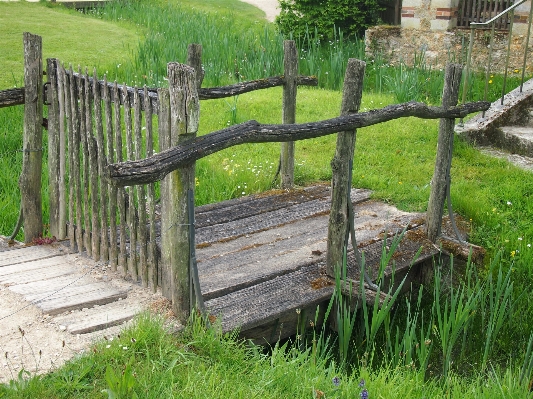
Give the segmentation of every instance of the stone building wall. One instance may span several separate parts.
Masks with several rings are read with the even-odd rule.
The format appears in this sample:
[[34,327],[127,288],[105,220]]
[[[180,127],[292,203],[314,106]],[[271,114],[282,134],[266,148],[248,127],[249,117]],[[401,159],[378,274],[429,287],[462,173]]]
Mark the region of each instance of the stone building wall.
[[[425,64],[437,68],[444,68],[447,62],[457,62],[465,64],[471,30],[467,29],[436,30],[417,28],[406,28],[398,26],[377,26],[367,30],[365,35],[366,53],[372,57],[379,53],[388,63],[395,64],[403,62],[410,66],[414,64],[415,54],[419,60],[423,57]],[[472,54],[472,67],[476,70],[485,70],[488,60],[490,44],[490,31],[476,30]],[[508,42],[508,32],[496,32],[492,54],[491,71],[499,74],[504,71]],[[526,34],[515,34],[512,39],[508,73],[521,73],[523,65],[524,49],[526,38]],[[526,72],[533,73],[533,65],[531,55],[526,65]],[[533,37],[529,42],[529,55],[533,50]]]
[[[385,56],[386,61],[395,64],[403,61],[408,65],[413,65],[415,57],[423,57],[426,64],[438,68],[443,68],[448,61],[466,63],[470,33],[470,28],[456,28],[459,14],[460,0],[403,0],[402,5],[401,26],[378,26],[367,30],[365,37],[367,54],[371,56],[380,53]],[[515,8],[509,66],[509,72],[522,71],[525,45],[528,25],[527,23],[531,4],[530,0]],[[475,35],[472,56],[472,64],[475,69],[484,70],[488,62],[490,43],[490,30],[477,29]],[[508,41],[508,31],[496,31],[492,55],[491,71],[498,72],[504,72]],[[533,33],[528,45],[530,54],[533,49]],[[532,72],[533,65],[531,58],[525,66]]]

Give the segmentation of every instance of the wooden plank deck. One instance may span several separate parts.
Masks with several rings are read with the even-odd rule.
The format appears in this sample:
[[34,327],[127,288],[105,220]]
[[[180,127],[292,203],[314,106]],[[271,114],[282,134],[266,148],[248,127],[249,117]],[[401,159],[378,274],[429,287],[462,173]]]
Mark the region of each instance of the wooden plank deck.
[[[277,190],[196,208],[196,240],[198,268],[202,293],[209,313],[219,320],[224,331],[239,329],[242,336],[264,344],[296,333],[296,326],[304,317],[313,322],[316,309],[324,310],[333,292],[333,280],[325,275],[325,260],[330,201],[330,186],[318,185],[303,189],[288,191]],[[116,300],[125,297],[127,293],[86,276],[69,262],[64,248],[44,246],[17,249],[0,253],[0,283],[32,302],[44,312],[56,315],[57,322],[73,333],[83,333],[119,323],[135,314],[141,307],[125,306]],[[408,281],[422,282],[426,270],[430,270],[434,256],[439,255],[439,249],[424,238],[423,228],[424,218],[422,214],[402,212],[392,206],[371,200],[369,190],[353,189],[350,196],[354,205],[356,236],[360,250],[364,252],[368,272],[373,277],[377,275],[383,245],[390,245],[391,235],[407,228],[407,232],[394,256],[396,283],[409,273]],[[359,281],[359,269],[352,251],[348,251],[348,277]],[[85,309],[72,315],[58,315],[72,309]],[[386,270],[386,284],[393,271],[390,264]],[[413,258],[419,250],[418,259],[413,264]],[[94,305],[109,304],[91,309]]]
[[[220,320],[223,331],[239,328],[242,336],[263,343],[290,336],[296,332],[296,325],[303,316],[314,322],[316,306],[325,309],[333,291],[333,280],[325,276],[325,259],[330,201],[330,186],[325,185],[287,192],[276,191],[197,208],[196,213],[197,230],[196,235],[198,269],[202,291],[208,311]],[[408,231],[394,256],[396,281],[400,280],[409,272],[408,281],[422,281],[426,265],[431,265],[433,257],[439,253],[439,249],[424,239],[423,228],[424,214],[403,212],[389,205],[371,200],[369,190],[353,189],[351,195],[355,213],[355,229],[359,248],[365,253],[367,271],[374,277],[378,272],[384,240],[392,241],[391,236],[407,227]],[[359,281],[359,270],[352,251],[348,252],[348,276]],[[390,264],[386,271],[386,282],[391,279],[392,269]],[[413,258],[420,249],[420,253],[413,265]]]

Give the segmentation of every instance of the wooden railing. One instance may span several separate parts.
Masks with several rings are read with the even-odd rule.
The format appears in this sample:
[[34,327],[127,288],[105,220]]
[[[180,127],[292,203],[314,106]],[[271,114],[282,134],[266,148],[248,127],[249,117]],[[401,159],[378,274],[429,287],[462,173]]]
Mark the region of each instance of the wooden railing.
[[[163,294],[172,300],[174,311],[181,320],[186,320],[191,311],[193,294],[190,289],[192,256],[191,243],[190,196],[195,186],[195,161],[222,149],[243,143],[281,142],[285,143],[339,132],[335,157],[333,161],[333,187],[328,239],[328,272],[333,275],[333,267],[340,262],[348,224],[346,209],[347,194],[351,187],[349,168],[355,148],[355,129],[402,117],[412,116],[430,119],[440,118],[439,145],[428,212],[428,236],[434,241],[439,234],[449,174],[454,119],[487,109],[490,105],[487,101],[457,105],[457,89],[462,69],[458,64],[447,66],[443,107],[432,107],[419,103],[405,103],[363,113],[357,113],[361,99],[365,62],[349,59],[345,80],[341,117],[313,123],[297,124],[264,125],[251,121],[196,138],[201,96],[229,96],[260,88],[283,85],[286,89],[289,78],[298,84],[316,84],[316,79],[297,76],[292,72],[284,76],[242,83],[225,88],[199,89],[201,78],[201,48],[191,44],[187,64],[168,63],[169,88],[155,90],[132,88],[98,79],[97,75],[67,70],[55,59],[48,59],[49,88],[47,92],[48,116],[48,173],[50,177],[50,229],[60,238],[69,237],[72,250],[85,251],[95,259],[109,262],[112,267],[154,289],[160,285]],[[157,257],[156,236],[155,194],[159,180],[161,196],[161,258]],[[284,95],[284,106],[295,99],[295,89],[290,89],[294,96]],[[154,135],[159,135],[159,152],[154,154]],[[23,193],[31,199],[42,195],[38,191]],[[29,128],[25,130],[25,144],[28,134],[40,134]],[[25,88],[26,106],[30,112],[28,92]],[[285,51],[294,52],[293,44],[288,43]],[[33,117],[41,125],[43,113]],[[158,122],[155,133],[152,122],[156,117]],[[42,79],[42,70],[32,73]],[[24,213],[26,223],[33,215]],[[24,37],[34,41],[34,36]]]

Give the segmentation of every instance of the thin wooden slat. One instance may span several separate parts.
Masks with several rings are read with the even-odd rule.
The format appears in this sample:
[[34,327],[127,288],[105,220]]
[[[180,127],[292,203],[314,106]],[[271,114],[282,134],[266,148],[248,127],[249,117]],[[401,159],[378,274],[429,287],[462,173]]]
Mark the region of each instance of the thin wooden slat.
[[65,76],[65,72],[63,66],[58,62],[58,83],[59,105],[59,157],[59,204],[58,227],[58,234],[57,238],[60,240],[66,239],[67,233],[66,229],[67,223],[67,210],[66,183],[66,167],[67,157],[66,138],[65,111],[67,107],[65,103],[65,90],[64,86]]
[[71,154],[73,159],[73,167],[70,172],[70,178],[74,187],[75,219],[73,214],[73,219],[75,226],[75,231],[77,250],[80,253],[84,251],[83,236],[82,203],[81,194],[81,177],[80,154],[80,133],[79,120],[80,122],[78,105],[79,97],[77,80],[74,76],[72,65],[71,64],[70,69],[71,82],[70,80],[71,104],[71,115],[73,128],[72,135],[72,150]]
[[59,98],[57,76],[57,59],[47,59],[47,75],[50,86],[50,90],[48,110],[48,149],[49,205],[49,229],[50,235],[57,237],[59,234],[59,208],[60,204],[59,195],[59,143],[60,139],[59,126]]
[[[164,248],[169,245],[167,232],[172,226],[167,207],[167,201],[164,200],[168,195],[168,190],[167,179],[165,178],[160,183],[161,209],[161,260],[158,266],[158,284],[161,288],[162,295],[167,298],[171,298],[171,276],[169,268],[165,266],[164,252]],[[168,89],[158,89],[159,106],[158,117],[159,148],[160,152],[170,148],[170,97]]]
[[[107,180],[101,180],[102,201],[106,204],[106,206],[101,207],[107,209],[107,204],[109,205],[109,247],[108,251],[109,255],[109,259],[112,271],[116,271],[118,262],[117,237],[117,228],[116,224],[117,216],[117,188]],[[107,164],[114,163],[114,150],[113,119],[111,103],[112,98],[110,89],[107,83],[107,76],[104,76],[104,85],[102,86],[104,103],[106,126],[107,160]],[[105,160],[102,154],[101,164],[102,170],[101,175],[103,175],[103,170]],[[102,218],[107,220],[107,211],[103,209]],[[105,213],[106,218],[103,217]]]
[[[155,202],[155,183],[148,184],[147,193],[147,209],[149,220],[148,262],[149,267],[148,274],[148,281],[154,293],[157,289],[157,280],[158,262],[156,242],[156,225]],[[151,101],[147,94],[148,90],[146,86],[144,88],[145,99],[144,103],[145,115],[146,139],[146,157],[149,157],[153,155],[153,125],[152,106]]]
[[[130,251],[128,261],[128,269],[131,276],[134,281],[138,281],[137,259],[137,255],[136,251],[137,247],[137,221],[136,212],[135,189],[131,186],[127,188],[128,200],[128,210],[129,240]],[[127,153],[128,160],[134,160],[133,137],[133,131],[132,122],[131,107],[127,89],[124,85],[123,88],[124,117]]]
[[74,80],[72,77],[72,67],[70,67],[70,76],[65,72],[65,82],[66,106],[66,117],[68,125],[68,167],[69,202],[68,207],[68,217],[69,223],[68,234],[70,242],[70,248],[71,252],[75,252],[77,248],[76,235],[75,202],[75,180],[74,176],[75,166],[75,162],[74,141],[75,134],[74,127],[74,119],[75,111],[73,112],[72,102],[73,90]]
[[[101,88],[97,78],[96,69],[93,69],[93,76],[94,114],[96,131],[97,163],[96,167],[99,178],[98,181],[98,188],[95,188],[95,192],[100,191],[99,205],[100,219],[99,223],[100,227],[100,259],[103,261],[109,261],[109,255],[108,230],[108,217],[107,206],[108,202],[107,193],[107,179],[105,176],[106,159],[102,115],[102,95],[101,91],[105,89],[104,96],[107,96],[107,86]],[[111,134],[111,139],[107,136],[109,141],[113,139]]]
[[38,303],[37,306],[42,309],[43,313],[51,315],[59,314],[68,311],[87,307],[91,307],[95,305],[103,305],[118,300],[127,296],[125,292],[110,288],[102,289],[101,287],[97,287],[96,289],[66,298],[48,299]]
[[[147,257],[146,226],[146,191],[144,185],[138,185],[135,187],[137,198],[138,219],[137,238],[139,249],[139,258],[138,267],[143,287],[148,287],[148,281]],[[141,102],[139,94],[139,89],[135,86],[134,93],[134,102],[133,106],[134,112],[134,159],[139,160],[143,158],[142,147],[143,140],[142,135],[142,121]]]
[[[88,156],[90,199],[91,225],[91,233],[92,258],[96,261],[100,261],[100,242],[101,234],[99,221],[99,208],[100,210],[98,187],[98,157],[96,140],[93,133],[92,114],[92,105],[91,91],[88,72],[86,70],[84,82],[85,86],[85,112],[86,120],[85,124],[87,133],[86,137],[87,143]],[[90,222],[87,220],[87,224]]]
[[[118,212],[119,216],[120,236],[118,264],[122,269],[123,276],[127,273],[126,234],[126,220],[125,197],[125,189],[121,187],[117,191]],[[121,119],[120,96],[117,83],[115,80],[113,89],[114,107],[115,139],[115,148],[116,162],[123,162],[122,147],[122,134]]]
[[84,309],[82,315],[74,313],[63,316],[58,316],[53,319],[53,322],[61,326],[65,326],[67,331],[73,334],[83,334],[108,328],[122,323],[131,319],[142,310],[141,306],[137,304],[130,304],[125,301],[120,301],[89,309]]
[[80,197],[82,202],[82,224],[81,226],[84,246],[89,257],[92,257],[91,232],[89,209],[89,171],[88,148],[88,134],[86,124],[85,85],[83,76],[81,74],[81,68],[79,68],[77,79],[79,114],[79,138],[81,146],[80,161],[80,185],[81,193]]

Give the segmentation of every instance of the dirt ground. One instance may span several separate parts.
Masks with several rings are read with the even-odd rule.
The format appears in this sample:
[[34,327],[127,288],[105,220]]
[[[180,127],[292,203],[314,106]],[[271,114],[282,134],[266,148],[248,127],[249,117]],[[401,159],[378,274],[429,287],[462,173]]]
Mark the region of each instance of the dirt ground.
[[[18,372],[23,368],[33,374],[44,374],[57,368],[67,361],[89,350],[95,341],[105,337],[110,340],[114,339],[129,322],[122,325],[91,333],[74,335],[66,331],[66,327],[54,322],[54,318],[43,314],[41,310],[27,302],[22,296],[11,291],[6,287],[0,284],[0,384],[17,377]],[[71,259],[79,268],[81,272],[87,272],[97,280],[109,281],[115,287],[128,290],[128,297],[122,301],[126,303],[141,304],[142,308],[160,313],[168,312],[168,301],[162,297],[159,293],[153,294],[149,290],[125,280],[117,273],[112,272],[98,263],[86,257],[75,254],[70,254]],[[0,255],[7,247],[5,239],[0,236]],[[83,312],[83,310],[76,310],[69,313]]]

